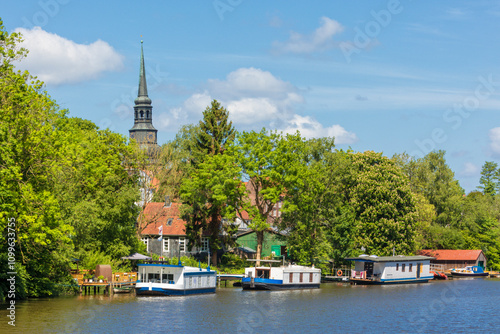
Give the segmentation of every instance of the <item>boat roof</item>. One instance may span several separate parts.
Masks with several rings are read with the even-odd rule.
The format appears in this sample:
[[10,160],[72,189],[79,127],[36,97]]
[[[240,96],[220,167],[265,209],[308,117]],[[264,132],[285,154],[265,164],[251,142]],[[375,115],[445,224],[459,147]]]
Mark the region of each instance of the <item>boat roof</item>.
[[386,256],[366,255],[361,255],[357,257],[349,257],[344,259],[347,260],[363,262],[405,262],[425,260],[429,260],[434,259],[433,257],[423,256],[405,256],[401,255],[393,256]]

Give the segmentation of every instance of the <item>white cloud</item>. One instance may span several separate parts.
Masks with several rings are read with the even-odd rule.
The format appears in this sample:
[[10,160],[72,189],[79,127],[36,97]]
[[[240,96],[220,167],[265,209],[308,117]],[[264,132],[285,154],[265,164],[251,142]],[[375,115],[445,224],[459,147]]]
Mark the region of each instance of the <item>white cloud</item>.
[[24,41],[21,45],[28,49],[29,53],[26,59],[22,60],[19,65],[20,68],[29,70],[31,74],[35,75],[41,80],[48,84],[58,84],[79,82],[93,79],[98,77],[102,72],[120,70],[123,66],[123,57],[118,53],[107,43],[101,40],[98,40],[90,44],[80,44],[52,33],[47,32],[39,27],[34,27],[33,29],[17,28],[16,31],[22,33]]
[[323,17],[320,19],[321,25],[312,34],[306,35],[291,31],[289,40],[285,42],[274,42],[273,46],[277,52],[290,53],[308,54],[329,49],[337,45],[333,39],[333,36],[340,33],[344,29],[340,23],[327,17]]
[[460,175],[465,176],[475,176],[479,173],[480,169],[480,167],[479,167],[474,164],[470,162],[466,162],[464,165],[463,169],[461,170]]
[[184,101],[181,107],[172,108],[167,112],[160,112],[155,120],[155,124],[159,130],[175,130],[182,124],[189,123],[192,118],[200,119],[202,113],[210,103],[212,99],[210,95],[207,91],[194,94]]
[[159,129],[176,128],[185,123],[201,119],[203,112],[213,99],[217,99],[229,112],[230,120],[241,130],[259,130],[264,127],[290,133],[299,130],[304,137],[308,138],[330,136],[334,136],[336,144],[352,144],[358,140],[356,134],[349,132],[339,125],[324,126],[312,117],[297,115],[297,109],[305,102],[300,90],[290,83],[276,77],[270,72],[254,68],[240,68],[226,75],[225,80],[216,79],[208,80],[205,90],[201,93],[192,94],[180,107],[170,109],[168,113],[160,113],[157,125]]
[[356,133],[349,132],[339,125],[333,125],[325,128],[321,123],[308,116],[293,115],[295,116],[288,121],[288,126],[284,129],[280,130],[286,133],[294,133],[298,130],[301,134],[303,136],[307,138],[335,137],[335,144],[339,145],[344,144],[355,144],[358,140]]
[[494,128],[489,131],[490,147],[491,150],[494,156],[500,156],[500,127],[495,127],[497,128]]

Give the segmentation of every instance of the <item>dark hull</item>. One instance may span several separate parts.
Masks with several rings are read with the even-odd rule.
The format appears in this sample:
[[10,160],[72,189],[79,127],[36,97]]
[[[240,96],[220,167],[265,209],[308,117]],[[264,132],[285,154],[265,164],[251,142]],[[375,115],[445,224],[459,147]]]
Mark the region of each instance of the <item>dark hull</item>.
[[175,290],[155,288],[151,290],[148,288],[136,288],[136,295],[139,296],[178,296],[191,295],[202,294],[215,293],[216,287],[212,288],[195,289],[185,290]]
[[457,273],[451,272],[452,276],[455,277],[485,277],[489,275],[489,273]]
[[255,282],[252,287],[252,283],[246,283],[244,282],[240,285],[242,285],[243,290],[283,290],[306,289],[315,289],[320,287],[320,284],[277,284],[263,283]]
[[400,280],[392,280],[378,281],[366,279],[359,279],[351,278],[350,281],[351,285],[384,285],[405,284],[427,283],[428,283],[429,279],[428,278],[424,279]]

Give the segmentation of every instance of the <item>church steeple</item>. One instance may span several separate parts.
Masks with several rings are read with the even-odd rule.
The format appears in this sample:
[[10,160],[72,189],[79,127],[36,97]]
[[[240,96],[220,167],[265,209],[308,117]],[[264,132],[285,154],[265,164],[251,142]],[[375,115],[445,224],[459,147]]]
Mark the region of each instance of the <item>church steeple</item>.
[[141,50],[140,71],[139,82],[138,93],[138,97],[135,101],[135,103],[142,102],[140,99],[141,98],[143,99],[144,103],[151,104],[151,101],[148,96],[147,89],[146,77],[144,61],[143,42],[142,40],[141,43]]
[[144,62],[143,41],[141,41],[141,48],[140,71],[139,80],[138,95],[134,102],[135,102],[134,109],[134,124],[133,128],[129,130],[130,139],[135,139],[141,147],[150,148],[157,146],[157,132],[152,123],[152,109],[151,100],[148,95],[147,90],[146,75]]

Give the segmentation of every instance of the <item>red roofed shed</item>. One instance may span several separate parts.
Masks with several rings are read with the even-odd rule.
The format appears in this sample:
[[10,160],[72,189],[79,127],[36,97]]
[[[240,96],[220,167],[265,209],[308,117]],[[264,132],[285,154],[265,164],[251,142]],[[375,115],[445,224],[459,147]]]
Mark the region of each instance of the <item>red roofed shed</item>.
[[433,257],[436,259],[431,260],[431,264],[435,264],[442,265],[444,270],[455,268],[461,268],[469,265],[478,266],[486,268],[487,263],[487,259],[482,251],[483,250],[422,250],[417,253],[420,255]]

